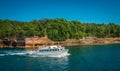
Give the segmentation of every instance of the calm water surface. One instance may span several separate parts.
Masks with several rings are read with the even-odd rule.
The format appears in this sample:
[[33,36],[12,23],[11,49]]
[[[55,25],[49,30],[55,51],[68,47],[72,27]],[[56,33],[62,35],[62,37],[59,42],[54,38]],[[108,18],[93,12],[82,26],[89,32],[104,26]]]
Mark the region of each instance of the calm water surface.
[[[13,49],[15,50],[7,49],[0,49],[0,71],[120,71],[120,44],[113,44],[109,45],[99,45],[81,46],[77,46],[66,48],[69,49],[70,56],[60,57],[32,57],[25,54],[26,50],[20,49]],[[16,53],[18,54],[15,54]]]

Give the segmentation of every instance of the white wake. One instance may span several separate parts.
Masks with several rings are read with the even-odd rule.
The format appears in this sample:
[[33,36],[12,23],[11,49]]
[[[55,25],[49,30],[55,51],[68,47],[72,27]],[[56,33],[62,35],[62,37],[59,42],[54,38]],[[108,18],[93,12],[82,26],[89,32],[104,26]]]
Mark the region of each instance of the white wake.
[[68,53],[57,55],[39,55],[36,51],[26,50],[7,50],[5,51],[0,51],[0,56],[22,56],[35,57],[65,57],[71,55]]

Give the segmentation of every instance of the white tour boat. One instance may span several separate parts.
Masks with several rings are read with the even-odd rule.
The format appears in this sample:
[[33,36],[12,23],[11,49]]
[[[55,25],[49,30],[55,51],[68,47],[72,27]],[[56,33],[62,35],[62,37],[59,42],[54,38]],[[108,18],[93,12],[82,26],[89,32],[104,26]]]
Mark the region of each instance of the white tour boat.
[[53,46],[45,46],[39,47],[37,51],[36,52],[37,55],[50,56],[66,56],[68,53],[68,49],[65,49],[65,47],[55,45]]

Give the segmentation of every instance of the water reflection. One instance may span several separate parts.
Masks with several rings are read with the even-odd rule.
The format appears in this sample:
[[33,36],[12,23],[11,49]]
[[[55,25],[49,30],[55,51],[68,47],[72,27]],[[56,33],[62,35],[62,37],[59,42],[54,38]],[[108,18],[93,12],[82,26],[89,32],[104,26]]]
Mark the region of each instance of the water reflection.
[[[67,56],[65,57],[58,58],[56,57],[44,57],[30,58],[28,59],[27,62],[28,63],[27,66],[28,67],[27,70],[34,70],[47,71],[69,71],[68,57]],[[34,64],[34,68],[33,66]]]

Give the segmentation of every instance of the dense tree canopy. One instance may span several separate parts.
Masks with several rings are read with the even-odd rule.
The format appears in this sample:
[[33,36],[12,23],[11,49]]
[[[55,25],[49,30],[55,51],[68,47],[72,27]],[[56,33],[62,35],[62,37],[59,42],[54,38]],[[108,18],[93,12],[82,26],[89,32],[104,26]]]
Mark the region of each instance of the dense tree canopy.
[[110,37],[120,37],[120,25],[113,23],[106,24],[102,23],[104,24],[88,23],[82,23],[78,21],[68,21],[62,18],[58,18],[54,19],[48,19],[36,20],[29,22],[23,22],[7,20],[0,20],[0,38],[4,38],[6,37],[19,35],[30,36],[43,36],[47,35],[50,39],[58,41],[69,39],[79,39],[83,37],[90,36],[103,37],[101,38]]

